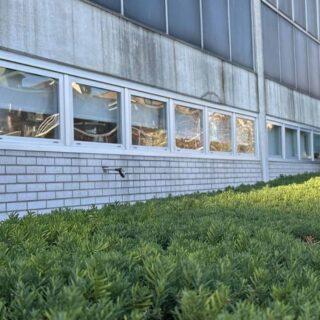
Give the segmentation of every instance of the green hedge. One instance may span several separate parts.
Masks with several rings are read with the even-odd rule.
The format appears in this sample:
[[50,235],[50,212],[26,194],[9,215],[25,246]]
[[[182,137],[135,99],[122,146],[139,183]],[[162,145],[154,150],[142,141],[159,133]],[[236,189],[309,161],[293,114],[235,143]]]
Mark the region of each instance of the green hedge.
[[91,319],[188,319],[192,320],[225,319],[320,319],[320,190],[320,174],[306,175],[279,179],[270,183],[229,189],[221,192],[150,201],[133,205],[111,205],[98,210],[94,207],[89,211],[59,210],[50,215],[37,216],[30,213],[22,220],[13,215],[0,225],[0,319],[47,319],[54,320]]

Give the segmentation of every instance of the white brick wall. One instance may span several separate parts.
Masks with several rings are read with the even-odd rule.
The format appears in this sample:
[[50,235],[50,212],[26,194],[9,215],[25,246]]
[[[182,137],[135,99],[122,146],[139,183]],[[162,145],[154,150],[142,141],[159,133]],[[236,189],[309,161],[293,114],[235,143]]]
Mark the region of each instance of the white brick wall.
[[292,162],[284,161],[270,161],[269,164],[269,175],[270,179],[274,179],[280,176],[281,175],[292,175],[301,174],[307,172],[316,172],[320,171],[320,163],[318,162],[296,162],[290,161]]
[[[139,156],[89,154],[0,150],[0,219],[7,213],[16,211],[22,213],[28,210],[46,212],[59,207],[86,207],[94,204],[98,206],[116,201],[127,202],[139,201],[159,197],[189,193],[210,191],[233,185],[254,183],[262,179],[260,161],[171,158],[166,158]],[[110,173],[103,173],[102,166],[122,166],[127,172],[126,178],[122,179],[118,174]]]

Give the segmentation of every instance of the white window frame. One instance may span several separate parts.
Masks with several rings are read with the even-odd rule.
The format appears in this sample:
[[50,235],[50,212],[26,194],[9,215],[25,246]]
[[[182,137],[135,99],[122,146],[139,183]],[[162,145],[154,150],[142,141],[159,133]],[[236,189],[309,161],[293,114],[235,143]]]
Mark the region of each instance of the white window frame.
[[[289,125],[284,125],[285,136],[284,137],[284,150],[285,160],[290,162],[296,162],[300,160],[300,131],[299,133],[300,128],[295,126]],[[287,158],[286,151],[286,129],[296,130],[296,141],[297,155],[294,157]]]
[[315,135],[318,135],[320,138],[320,131],[313,131],[311,137],[312,135],[312,147],[311,145],[312,149],[312,161],[314,161],[318,163],[319,161],[320,163],[320,157],[319,159],[315,159],[314,156],[315,151],[314,148],[314,139]]
[[[70,106],[69,111],[69,115],[71,122],[69,121],[68,125],[66,125],[67,135],[71,137],[70,142],[71,140],[71,145],[76,146],[85,146],[89,145],[95,148],[111,148],[124,149],[124,104],[123,102],[124,92],[123,88],[104,83],[76,77],[69,77],[69,85],[68,87],[70,91],[69,94],[69,102]],[[84,141],[79,141],[74,139],[74,108],[73,93],[72,84],[73,82],[85,85],[104,90],[108,90],[116,92],[120,94],[120,120],[119,126],[121,139],[121,143],[113,144],[115,143],[107,143]]]
[[[234,154],[235,149],[234,148],[235,130],[233,123],[234,123],[233,119],[234,115],[234,113],[230,112],[222,111],[218,109],[214,108],[207,107],[207,113],[206,120],[208,127],[208,132],[206,136],[207,141],[208,145],[208,153],[211,154],[215,155],[217,154],[221,155],[225,155],[229,156]],[[210,124],[209,115],[211,113],[217,113],[231,117],[230,118],[230,122],[231,128],[230,126],[231,132],[230,131],[231,136],[231,150],[230,152],[218,151],[212,151],[210,150],[209,131],[209,122]]]
[[[267,118],[266,122],[266,126],[269,124],[280,127],[280,132],[281,136],[280,138],[281,142],[280,151],[281,149],[281,154],[277,156],[269,154],[269,149],[268,152],[268,159],[271,160],[277,160],[284,159],[285,156],[284,151],[284,147],[283,149],[284,143],[284,139],[283,124],[280,123],[275,121],[269,120]],[[269,134],[266,135],[267,139],[267,142],[266,142],[269,147]]]
[[58,81],[58,87],[57,85],[58,95],[58,101],[59,123],[59,132],[60,138],[58,139],[39,138],[33,137],[22,137],[12,136],[0,135],[0,141],[4,143],[11,144],[21,145],[22,147],[26,145],[35,145],[33,144],[42,145],[51,145],[53,144],[62,146],[65,142],[65,133],[64,129],[65,117],[65,106],[63,96],[64,79],[62,74],[57,73],[40,69],[33,67],[26,66],[21,64],[0,60],[0,66],[2,67],[33,74],[38,76],[42,76],[52,78]]
[[[313,147],[312,142],[313,144],[312,137],[312,131],[300,128],[299,129],[299,160],[311,162],[309,161],[312,161],[313,155]],[[302,132],[305,133],[309,134],[310,153],[310,158],[302,158],[301,155],[301,134]]]
[[[134,90],[130,90],[129,88],[128,96],[129,100],[127,101],[128,111],[128,124],[127,129],[129,132],[130,138],[129,143],[129,147],[133,149],[138,150],[166,152],[170,151],[170,147],[171,141],[170,136],[171,132],[170,131],[169,106],[170,102],[169,99],[164,97],[155,95],[140,91]],[[132,142],[132,111],[131,98],[132,96],[136,96],[153,100],[159,101],[165,103],[166,117],[167,142],[167,146],[165,147],[149,146],[133,145]]]
[[[259,151],[258,137],[258,133],[257,118],[245,115],[242,114],[237,112],[238,113],[234,113],[234,130],[235,134],[234,139],[234,153],[237,157],[248,158],[246,159],[255,157],[256,158]],[[241,153],[237,151],[237,127],[236,122],[237,118],[240,118],[253,121],[254,127],[254,153]]]
[[[207,141],[206,143],[207,137],[207,128],[205,116],[205,111],[206,107],[199,105],[190,103],[183,101],[178,100],[174,100],[173,103],[174,126],[173,136],[174,144],[174,151],[184,154],[192,154],[196,155],[207,154],[206,149],[207,151]],[[202,137],[203,149],[201,150],[178,148],[176,145],[176,126],[175,109],[177,105],[193,109],[200,110],[202,111]]]

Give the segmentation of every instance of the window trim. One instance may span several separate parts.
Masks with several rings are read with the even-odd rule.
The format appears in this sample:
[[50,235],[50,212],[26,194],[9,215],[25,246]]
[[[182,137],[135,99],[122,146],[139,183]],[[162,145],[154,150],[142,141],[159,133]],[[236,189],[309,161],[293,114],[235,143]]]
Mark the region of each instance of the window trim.
[[63,91],[64,81],[63,74],[58,73],[50,71],[44,70],[40,68],[28,66],[21,64],[0,60],[0,67],[8,68],[13,70],[20,71],[39,76],[48,77],[55,79],[58,81],[57,91],[58,97],[59,127],[59,132],[60,138],[58,139],[37,138],[33,137],[18,137],[12,136],[0,135],[0,141],[5,142],[24,145],[25,143],[29,143],[33,144],[36,140],[38,145],[50,145],[54,144],[59,145],[64,145],[65,141],[64,122],[65,124],[65,106],[63,96]]
[[[235,131],[236,131],[233,125],[234,121],[233,122],[234,114],[233,112],[225,112],[218,109],[207,107],[207,115],[206,120],[208,128],[208,132],[206,136],[208,138],[206,138],[208,145],[208,153],[216,155],[216,154],[223,155],[234,155],[235,153],[234,144],[233,142],[235,138]],[[210,150],[209,124],[210,123],[209,116],[210,113],[218,113],[220,114],[229,116],[230,118],[231,132],[230,130],[231,138],[231,143],[230,148],[231,146],[231,150],[230,152],[220,151],[212,151]]]
[[[69,115],[71,119],[71,124],[69,121],[69,126],[66,125],[65,127],[71,137],[71,146],[82,146],[91,145],[96,148],[110,148],[123,149],[124,145],[123,128],[124,130],[123,122],[124,106],[122,102],[124,94],[123,89],[116,86],[111,85],[91,80],[75,77],[69,77],[69,81],[68,86],[70,93],[69,99],[70,105]],[[121,102],[120,110],[120,119],[119,124],[121,136],[121,143],[107,143],[84,141],[79,141],[74,139],[74,106],[72,86],[73,81],[74,82],[100,89],[110,90],[116,92],[120,94],[120,104]]]
[[[129,115],[127,132],[128,130],[130,136],[130,140],[128,141],[128,145],[131,149],[135,149],[139,150],[139,149],[148,151],[149,150],[157,150],[160,152],[166,152],[170,151],[170,131],[169,108],[169,99],[162,96],[159,96],[141,91],[133,90],[129,89],[128,96],[129,100],[127,101],[128,111],[128,117]],[[132,116],[131,109],[132,107],[131,102],[131,97],[133,96],[138,96],[142,98],[145,98],[155,100],[162,102],[164,102],[166,106],[165,108],[166,112],[166,120],[167,140],[167,146],[165,147],[150,146],[134,145],[132,143]]]

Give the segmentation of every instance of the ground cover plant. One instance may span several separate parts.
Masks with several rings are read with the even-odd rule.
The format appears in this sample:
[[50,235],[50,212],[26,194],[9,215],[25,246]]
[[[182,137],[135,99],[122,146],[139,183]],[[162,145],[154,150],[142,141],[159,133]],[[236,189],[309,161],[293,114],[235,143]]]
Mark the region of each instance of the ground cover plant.
[[181,320],[240,319],[320,319],[320,174],[307,174],[299,176],[279,179],[266,185],[262,183],[253,186],[243,186],[216,193],[195,195],[151,201],[134,205],[111,205],[99,210],[94,207],[87,211],[58,210],[51,215],[37,216],[30,214],[21,220],[12,214],[10,219],[0,224],[0,319],[48,319],[52,320],[73,319],[173,319]]

